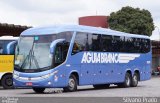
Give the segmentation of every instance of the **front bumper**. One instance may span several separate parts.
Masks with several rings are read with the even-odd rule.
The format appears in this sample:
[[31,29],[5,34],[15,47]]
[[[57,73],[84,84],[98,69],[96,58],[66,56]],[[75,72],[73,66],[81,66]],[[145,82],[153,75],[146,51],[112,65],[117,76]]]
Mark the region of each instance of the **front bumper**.
[[24,73],[16,71],[14,71],[13,76],[13,83],[15,87],[37,87],[52,88],[59,88],[64,87],[68,85],[66,81],[67,81],[66,78],[66,76],[62,75],[65,73],[61,73],[57,70],[51,70],[42,72],[34,73]]
[[[56,84],[53,78],[55,77],[51,76],[50,78],[38,80],[29,80],[17,79],[13,78],[13,83],[15,87],[43,87],[47,88],[56,87]],[[31,85],[28,85],[29,82]]]

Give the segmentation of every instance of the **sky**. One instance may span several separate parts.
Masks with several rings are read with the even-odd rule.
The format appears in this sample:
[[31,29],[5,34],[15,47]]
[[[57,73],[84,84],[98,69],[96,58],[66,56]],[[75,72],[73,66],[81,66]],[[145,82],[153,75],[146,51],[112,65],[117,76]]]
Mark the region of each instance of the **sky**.
[[154,19],[154,24],[156,27],[154,31],[152,33],[151,39],[154,40],[160,40],[160,0],[0,0],[0,23],[5,23],[19,25],[35,26],[33,27],[40,26],[48,25],[63,24],[78,24],[78,19],[79,17],[95,15],[104,15],[108,16],[111,12],[115,12],[121,9],[122,7],[129,6],[136,8],[145,9],[150,11],[152,15],[153,21]]

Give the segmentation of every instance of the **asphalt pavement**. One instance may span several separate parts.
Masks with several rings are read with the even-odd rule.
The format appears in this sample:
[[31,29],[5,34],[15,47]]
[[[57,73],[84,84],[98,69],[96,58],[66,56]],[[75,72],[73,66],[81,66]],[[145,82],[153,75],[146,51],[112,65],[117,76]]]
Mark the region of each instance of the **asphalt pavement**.
[[62,89],[57,88],[47,89],[46,88],[45,93],[41,94],[38,94],[34,93],[32,89],[24,88],[15,89],[5,90],[1,87],[0,88],[0,103],[160,103],[160,76],[156,76],[158,77],[151,77],[153,78],[147,81],[140,82],[138,86],[137,87],[123,88],[118,88],[117,86],[113,85],[109,86],[111,87],[107,89],[94,89],[93,86],[82,86],[78,87],[78,91],[74,92],[72,92],[64,93]]

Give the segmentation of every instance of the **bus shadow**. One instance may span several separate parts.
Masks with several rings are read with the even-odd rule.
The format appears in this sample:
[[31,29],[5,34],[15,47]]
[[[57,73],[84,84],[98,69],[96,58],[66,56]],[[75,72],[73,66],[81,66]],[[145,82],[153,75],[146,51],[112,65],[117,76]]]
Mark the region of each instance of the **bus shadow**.
[[[73,93],[87,91],[94,91],[98,90],[96,91],[101,90],[106,90],[119,89],[130,89],[128,88],[123,88],[116,86],[112,86],[108,88],[97,89],[93,88],[85,88],[79,89],[75,92],[63,92],[63,90],[53,90],[55,89],[48,91],[43,92],[45,93],[37,93],[33,92],[27,93],[22,93],[25,94],[62,94],[63,93],[64,94]],[[143,88],[146,86],[144,85],[139,85],[141,86],[133,87],[129,87],[132,88]]]
[[[115,86],[110,86],[112,87],[104,88],[97,89],[95,88],[87,88],[76,90],[79,92],[84,91],[88,91],[101,90],[106,90],[119,89],[128,89],[130,88],[126,88]],[[136,87],[129,87],[132,88],[142,88],[143,87],[144,89],[144,86],[138,86]]]
[[31,88],[16,88],[8,89],[4,89],[4,88],[0,86],[0,90],[18,90],[29,89],[33,89]]

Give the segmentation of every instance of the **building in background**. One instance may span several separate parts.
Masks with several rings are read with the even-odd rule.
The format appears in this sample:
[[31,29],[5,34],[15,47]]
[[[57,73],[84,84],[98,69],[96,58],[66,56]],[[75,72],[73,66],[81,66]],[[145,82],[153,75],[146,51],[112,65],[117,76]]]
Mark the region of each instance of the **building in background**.
[[152,69],[153,71],[157,71],[157,67],[160,66],[160,41],[156,41],[152,40]]
[[0,23],[0,36],[19,36],[21,32],[29,28],[32,28],[29,26],[25,26],[10,24],[4,23]]
[[107,21],[108,17],[109,16],[86,16],[84,17],[80,17],[79,20],[79,25],[84,25],[97,27],[108,28],[109,26]]

